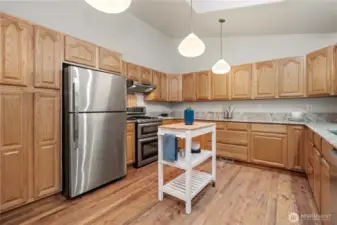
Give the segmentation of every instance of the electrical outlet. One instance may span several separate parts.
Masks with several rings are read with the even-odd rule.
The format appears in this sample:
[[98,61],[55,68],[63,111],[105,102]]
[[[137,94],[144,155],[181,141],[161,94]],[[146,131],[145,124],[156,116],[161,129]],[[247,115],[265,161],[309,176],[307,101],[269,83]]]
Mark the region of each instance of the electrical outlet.
[[311,104],[307,104],[306,106],[306,110],[309,112],[313,111],[312,110],[312,105]]

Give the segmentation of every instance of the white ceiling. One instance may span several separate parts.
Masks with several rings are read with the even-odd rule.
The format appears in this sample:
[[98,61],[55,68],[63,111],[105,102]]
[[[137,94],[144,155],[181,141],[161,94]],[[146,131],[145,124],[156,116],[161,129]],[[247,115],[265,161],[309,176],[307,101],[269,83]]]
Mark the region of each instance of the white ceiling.
[[[217,21],[220,17],[226,19],[224,26],[224,36],[254,35],[287,34],[320,33],[337,32],[337,0],[284,0],[283,2],[279,2],[225,10],[219,10],[203,13],[194,13],[194,30],[197,35],[204,37],[220,36],[220,26]],[[191,31],[190,6],[187,0],[133,0],[129,12],[158,30],[170,37],[177,38],[185,37]],[[195,0],[194,9],[198,12],[204,12],[202,5],[212,4],[214,5],[218,1],[225,1],[223,0]],[[255,1],[253,0],[224,0],[227,1]]]

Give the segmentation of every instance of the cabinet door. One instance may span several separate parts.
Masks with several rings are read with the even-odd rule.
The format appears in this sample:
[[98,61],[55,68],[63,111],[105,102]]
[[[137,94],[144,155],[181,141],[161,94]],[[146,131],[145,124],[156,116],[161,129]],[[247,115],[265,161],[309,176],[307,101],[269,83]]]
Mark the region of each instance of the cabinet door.
[[152,81],[153,84],[156,85],[156,89],[149,94],[147,95],[146,100],[155,101],[161,100],[161,73],[158,71],[153,70],[152,73],[153,78]]
[[96,53],[97,55],[96,49],[97,49],[96,45],[87,42],[73,37],[71,36],[66,35],[65,38],[65,60],[68,61],[93,67],[96,67],[96,57],[97,59]]
[[121,65],[122,63],[121,69],[122,67],[121,75],[127,77],[127,62],[123,60],[122,59]]
[[211,98],[211,85],[212,73],[209,71],[202,71],[197,73],[196,74],[196,96],[198,100],[210,100]]
[[305,93],[304,88],[304,83],[305,79],[304,74],[304,61],[303,57],[295,57],[291,58],[287,58],[278,60],[278,96],[281,97],[295,97],[304,96]]
[[162,97],[160,97],[162,101],[167,101],[168,99],[168,80],[167,76],[169,76],[165,73],[161,73],[160,84],[160,96]]
[[180,75],[169,75],[167,76],[168,86],[168,97],[169,101],[182,101],[182,76]]
[[149,84],[152,83],[152,70],[148,68],[144,67],[140,67],[140,81],[143,83]]
[[315,147],[314,150],[313,166],[314,176],[314,190],[313,192],[315,201],[319,212],[320,212],[321,207],[320,203],[321,187],[321,170],[320,172],[321,164],[321,156],[317,149]]
[[288,126],[288,169],[297,170],[301,171],[304,169],[302,167],[303,163],[304,137],[304,128],[301,126]]
[[229,92],[230,94],[229,87],[229,78],[230,74],[229,73],[225,74],[220,74],[222,75],[212,73],[212,99],[217,100],[229,99]]
[[250,156],[252,162],[262,164],[279,167],[285,168],[287,165],[287,135],[283,134],[263,133],[254,133],[254,131],[251,135],[251,142],[250,144],[251,148],[251,152]]
[[330,74],[331,70],[330,69],[330,65],[329,48],[325,48],[308,54],[306,58],[307,62],[306,66],[307,66],[307,78],[308,84],[307,82],[308,95],[310,96],[323,95],[329,95],[330,93],[330,86],[331,78]]
[[35,70],[34,85],[35,87],[56,89],[60,89],[61,78],[62,74],[62,62],[63,46],[63,42],[62,35],[58,32],[41,27],[35,25]]
[[314,193],[314,173],[313,166],[311,162],[308,162],[307,174],[309,186],[310,186],[312,193]]
[[[330,206],[331,193],[330,192],[330,167],[326,160],[323,158],[321,158],[321,181],[320,179],[321,185],[321,189],[320,191],[321,195],[320,197],[321,209],[320,213],[323,215],[328,215],[331,213]],[[329,221],[325,220],[323,220],[323,224],[326,225],[330,224]]]
[[136,81],[140,81],[140,67],[138,65],[131,63],[127,63],[127,75],[128,79],[134,80]]
[[131,164],[135,162],[135,132],[134,123],[128,123],[127,126],[127,164]]
[[24,21],[11,17],[6,15],[0,14],[0,51],[0,84],[6,84],[22,86],[27,86],[32,77],[31,76],[33,68],[32,66],[33,60],[32,50],[33,44],[33,27],[29,24]]
[[31,109],[32,111],[31,102],[24,92],[14,87],[0,87],[0,135],[1,133],[0,142],[0,212],[10,209],[25,203],[28,199],[28,166],[29,160],[28,151],[31,151],[28,141],[32,131],[29,128],[29,121],[33,120],[29,117]]
[[122,65],[121,54],[117,52],[112,51],[101,47],[99,47],[99,68],[110,72],[121,73],[122,71]]
[[195,73],[188,73],[190,74],[186,74],[182,75],[182,87],[183,85],[182,91],[183,97],[183,101],[195,101],[196,99],[196,84]]
[[336,95],[337,95],[337,43],[336,45],[331,47],[332,49],[332,71],[333,87],[333,94]]
[[275,90],[277,71],[277,62],[278,61],[274,60],[272,61],[268,61],[256,63],[254,64],[253,73],[253,97],[256,98],[274,98],[275,96]]
[[34,164],[34,190],[35,198],[39,198],[59,192],[61,189],[61,159],[60,136],[60,101],[59,92],[55,91],[43,91],[35,93],[34,99]]
[[234,99],[250,99],[252,94],[251,95],[252,83],[252,65],[250,64],[244,64],[246,65],[233,66],[231,72],[231,98]]

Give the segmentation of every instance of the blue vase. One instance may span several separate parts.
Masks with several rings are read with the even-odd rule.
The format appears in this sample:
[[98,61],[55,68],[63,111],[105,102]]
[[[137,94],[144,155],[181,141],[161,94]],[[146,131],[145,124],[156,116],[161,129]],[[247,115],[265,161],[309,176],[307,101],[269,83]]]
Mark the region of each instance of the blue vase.
[[194,121],[194,111],[193,109],[189,107],[190,108],[185,109],[184,114],[184,119],[185,125],[193,125]]

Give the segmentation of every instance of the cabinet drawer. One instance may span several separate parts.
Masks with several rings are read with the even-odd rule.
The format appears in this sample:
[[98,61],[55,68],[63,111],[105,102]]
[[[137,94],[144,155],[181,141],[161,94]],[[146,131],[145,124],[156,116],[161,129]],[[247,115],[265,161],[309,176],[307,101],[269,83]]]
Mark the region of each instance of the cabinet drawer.
[[321,152],[322,146],[321,147],[322,143],[322,138],[318,135],[315,133],[313,135],[313,140],[315,147],[319,150],[317,151]]
[[247,156],[248,148],[245,146],[232,145],[228,144],[217,143],[217,155],[220,156],[228,158],[236,159],[240,160],[247,161],[248,157]]
[[127,126],[127,132],[129,133],[130,132],[134,132],[134,123],[128,123]]
[[224,130],[226,127],[226,123],[224,122],[216,122],[216,129],[219,130]]
[[287,131],[287,126],[285,125],[281,125],[263,124],[252,124],[251,126],[251,130],[254,131],[260,132],[275,133],[286,133]]
[[248,144],[248,132],[242,131],[218,131],[217,134],[217,143],[230,144],[244,145],[247,146]]
[[249,125],[245,123],[227,123],[227,129],[230,130],[237,130],[248,131]]

